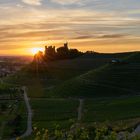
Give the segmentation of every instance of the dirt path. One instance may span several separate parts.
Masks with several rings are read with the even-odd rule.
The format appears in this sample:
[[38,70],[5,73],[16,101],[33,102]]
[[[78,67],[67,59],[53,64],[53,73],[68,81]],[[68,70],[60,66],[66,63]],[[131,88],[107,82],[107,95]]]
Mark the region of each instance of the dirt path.
[[[24,94],[24,100],[26,105],[28,117],[27,115],[27,128],[25,132],[25,133],[18,137],[23,138],[24,138],[31,135],[32,131],[32,112],[31,107],[29,103],[29,100],[27,95],[27,91],[25,90],[27,90],[25,86],[23,87],[22,88],[23,92],[24,90],[23,96]],[[16,138],[12,138],[11,140],[16,140]]]
[[31,107],[29,103],[29,100],[27,94],[26,87],[22,87],[22,88],[24,92],[24,98],[27,110],[28,114],[27,123],[27,128],[24,134],[21,135],[20,138],[23,138],[27,136],[31,135],[32,131],[32,112]]
[[81,121],[82,117],[82,113],[84,100],[83,99],[79,99],[79,103],[78,112],[78,121]]

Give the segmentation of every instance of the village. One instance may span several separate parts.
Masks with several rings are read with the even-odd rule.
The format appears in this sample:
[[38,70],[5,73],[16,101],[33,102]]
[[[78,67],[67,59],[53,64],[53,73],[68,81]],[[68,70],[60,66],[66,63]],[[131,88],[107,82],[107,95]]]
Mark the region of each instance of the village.
[[24,57],[20,56],[16,57],[1,56],[0,59],[0,78],[6,77],[12,74],[14,74],[18,71],[32,60],[32,58],[30,57]]

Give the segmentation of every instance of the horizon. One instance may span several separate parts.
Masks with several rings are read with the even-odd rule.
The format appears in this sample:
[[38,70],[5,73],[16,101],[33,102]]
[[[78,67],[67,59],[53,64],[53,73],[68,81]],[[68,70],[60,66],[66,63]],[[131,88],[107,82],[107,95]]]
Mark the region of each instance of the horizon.
[[1,13],[0,16],[1,20],[0,25],[1,32],[0,39],[0,56],[8,55],[9,56],[33,55],[31,50],[37,48],[44,48],[45,44],[50,45],[52,44],[56,46],[56,48],[61,46],[64,42],[68,41],[70,45],[68,46],[71,48],[75,48],[83,52],[88,51],[93,51],[101,53],[114,53],[131,52],[140,51],[140,31],[139,33],[140,25],[139,26],[140,18],[140,11],[139,9],[140,1],[134,0],[133,3],[129,0],[117,0],[119,1],[111,0],[107,0],[106,2],[101,0],[74,0],[70,1],[66,0],[51,0],[47,1],[43,0],[15,0],[14,2],[11,0],[2,0],[0,3],[0,9]]
[[[35,53],[31,53],[31,52],[28,54],[29,53],[25,54],[0,54],[0,57],[33,57],[40,51],[44,53],[45,50],[41,51],[43,50],[39,50]],[[127,51],[123,52],[125,51],[120,52],[122,51],[118,52],[100,52],[94,51],[93,52],[101,54],[118,54],[129,53],[133,53],[140,52],[139,50],[137,51],[132,51],[134,50],[131,51]],[[92,50],[85,50],[87,51],[82,51],[80,52],[85,53],[89,51],[93,51]],[[59,48],[58,46],[56,49]],[[75,49],[74,47],[73,49]],[[71,49],[71,48],[70,47],[70,49]]]

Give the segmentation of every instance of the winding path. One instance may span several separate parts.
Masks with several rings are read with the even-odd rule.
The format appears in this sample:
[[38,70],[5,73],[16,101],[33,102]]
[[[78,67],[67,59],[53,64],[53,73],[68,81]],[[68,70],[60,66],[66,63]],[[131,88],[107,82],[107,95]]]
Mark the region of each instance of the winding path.
[[22,87],[22,89],[24,92],[24,98],[27,110],[28,114],[27,123],[27,128],[24,134],[21,135],[20,138],[23,138],[27,136],[31,135],[32,131],[32,112],[31,107],[29,103],[29,100],[27,94],[26,87]]
[[[26,92],[27,88],[24,86],[22,87],[24,98],[25,103],[26,105],[28,117],[27,115],[27,127],[25,132],[20,136],[18,137],[20,138],[24,138],[31,135],[32,131],[32,112],[31,107],[29,103],[29,100],[27,94],[27,90]],[[11,140],[16,140],[16,138],[12,138]]]
[[78,112],[78,121],[81,121],[82,117],[83,104],[84,100],[83,99],[79,99],[79,103]]

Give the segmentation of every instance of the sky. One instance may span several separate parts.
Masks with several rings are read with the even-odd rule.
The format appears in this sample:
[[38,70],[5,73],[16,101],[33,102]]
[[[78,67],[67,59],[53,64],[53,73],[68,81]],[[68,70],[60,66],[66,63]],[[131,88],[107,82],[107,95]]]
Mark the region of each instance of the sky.
[[70,48],[76,48],[82,51],[86,51],[88,50],[100,52],[108,52],[110,53],[115,52],[140,51],[140,0],[0,0],[0,55],[28,55],[32,53],[32,48],[42,48],[46,45],[54,45],[57,47],[62,46],[64,42],[68,42]]

